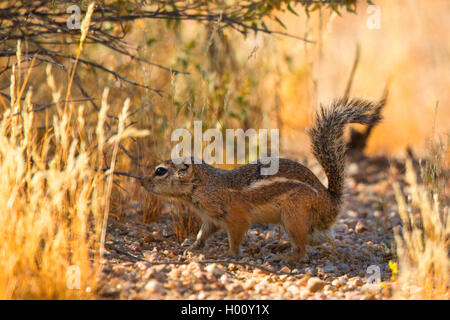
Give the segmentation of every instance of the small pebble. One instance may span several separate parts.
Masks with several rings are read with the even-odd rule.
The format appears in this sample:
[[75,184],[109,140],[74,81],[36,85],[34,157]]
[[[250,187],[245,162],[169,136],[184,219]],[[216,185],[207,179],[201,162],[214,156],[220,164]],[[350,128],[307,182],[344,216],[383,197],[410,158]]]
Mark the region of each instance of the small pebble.
[[290,273],[291,271],[289,267],[285,266],[279,270],[279,272],[284,273]]
[[143,261],[139,261],[135,263],[136,267],[140,270],[145,270],[151,267],[151,264],[147,262]]
[[146,290],[151,293],[159,293],[163,292],[164,288],[162,286],[157,280],[155,280],[151,279],[153,280],[149,280],[145,286],[145,290]]
[[324,281],[317,277],[313,277],[308,280],[308,282],[307,286],[310,292],[316,292],[324,287],[325,283]]
[[212,264],[208,265],[205,269],[209,274],[214,276],[219,277],[225,272],[223,271],[214,263],[215,264]]
[[359,234],[369,230],[368,225],[363,221],[365,220],[359,220],[356,225],[355,228],[355,232]]
[[326,265],[321,269],[325,272],[328,273],[332,273],[336,271],[336,267],[332,264],[328,264]]

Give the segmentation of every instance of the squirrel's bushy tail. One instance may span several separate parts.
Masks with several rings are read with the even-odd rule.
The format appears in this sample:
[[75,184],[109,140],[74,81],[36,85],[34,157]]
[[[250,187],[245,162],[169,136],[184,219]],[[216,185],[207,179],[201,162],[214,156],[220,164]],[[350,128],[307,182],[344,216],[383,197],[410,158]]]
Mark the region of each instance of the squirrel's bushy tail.
[[375,124],[381,120],[380,111],[384,104],[384,100],[378,103],[374,103],[359,99],[354,99],[342,98],[334,101],[327,109],[322,104],[316,114],[316,120],[315,124],[309,131],[312,142],[313,153],[323,168],[328,178],[328,190],[337,204],[340,204],[343,192],[344,185],[346,144],[343,138],[345,125],[350,123],[369,124]]

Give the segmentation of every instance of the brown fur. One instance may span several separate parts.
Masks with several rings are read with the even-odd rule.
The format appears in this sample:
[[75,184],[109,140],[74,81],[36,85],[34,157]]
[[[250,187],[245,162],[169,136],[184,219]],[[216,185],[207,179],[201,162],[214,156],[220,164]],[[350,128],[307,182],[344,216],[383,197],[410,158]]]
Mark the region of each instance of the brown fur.
[[283,225],[294,248],[288,262],[294,263],[305,254],[307,242],[312,244],[329,240],[332,236],[331,228],[337,217],[344,187],[344,164],[345,144],[342,137],[345,124],[352,123],[374,124],[381,119],[376,111],[379,106],[360,100],[341,99],[332,103],[329,108],[320,107],[315,125],[310,131],[315,156],[323,167],[328,177],[327,189],[307,167],[288,159],[279,159],[279,171],[273,175],[261,175],[260,170],[264,165],[260,161],[242,166],[233,170],[222,170],[211,166],[202,161],[199,165],[192,162],[193,158],[183,159],[183,163],[177,165],[170,159],[154,168],[164,167],[168,171],[160,177],[154,172],[142,180],[142,184],[149,192],[188,203],[202,219],[203,225],[192,247],[201,248],[209,237],[219,230],[224,228],[229,234],[229,254],[238,254],[239,245],[247,229],[253,224],[277,223]]

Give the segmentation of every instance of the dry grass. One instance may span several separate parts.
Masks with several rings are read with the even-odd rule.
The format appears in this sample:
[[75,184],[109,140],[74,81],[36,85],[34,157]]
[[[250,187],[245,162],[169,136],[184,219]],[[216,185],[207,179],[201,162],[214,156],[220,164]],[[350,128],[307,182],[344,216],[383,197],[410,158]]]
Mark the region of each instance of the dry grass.
[[178,243],[182,243],[185,239],[190,238],[195,238],[201,226],[201,221],[195,213],[186,206],[181,203],[176,203],[174,206],[174,210],[170,212],[171,217],[173,224],[175,236]]
[[98,117],[93,125],[87,125],[84,106],[61,102],[61,91],[56,84],[51,68],[47,67],[46,80],[56,106],[54,114],[46,113],[43,121],[37,120],[32,109],[32,88],[28,89],[24,100],[25,89],[32,76],[32,63],[24,76],[21,61],[21,45],[19,41],[17,53],[17,63],[13,68],[10,81],[11,100],[9,106],[2,100],[3,110],[0,122],[0,200],[3,205],[0,219],[0,299],[66,299],[95,297],[97,277],[100,267],[105,228],[112,186],[112,174],[94,169],[96,165],[103,168],[107,163],[114,170],[118,141],[130,136],[140,136],[148,133],[130,128],[125,129],[128,113],[129,101],[125,102],[115,135],[107,137],[104,129],[105,117],[108,107],[106,90]]
[[141,218],[143,223],[149,224],[157,221],[162,211],[162,201],[159,197],[153,196],[149,193],[144,191],[140,191],[142,192],[142,198],[140,201],[142,208]]
[[[20,96],[13,100],[10,107],[3,114],[0,124],[0,200],[4,205],[0,219],[0,270],[0,298],[5,299],[37,298],[44,299],[91,298],[95,290],[105,229],[111,191],[112,175],[94,170],[93,163],[105,164],[104,151],[112,146],[113,152],[109,167],[114,168],[115,157],[114,152],[117,148],[117,141],[128,136],[142,135],[143,132],[131,132],[123,129],[127,111],[127,104],[125,104],[119,125],[118,134],[105,141],[103,129],[104,115],[107,109],[106,98],[102,104],[96,135],[87,137],[84,126],[83,108],[76,110],[74,105],[70,103],[67,110],[55,115],[46,128],[43,139],[38,140],[33,119],[33,112],[26,112],[31,109],[29,93],[24,103],[20,102]],[[17,90],[13,77],[11,91]],[[71,120],[75,113],[79,113],[76,120]],[[51,75],[48,82],[52,82]]]
[[[3,114],[0,124],[0,170],[1,180],[0,199],[6,205],[2,208],[0,231],[2,238],[0,244],[1,264],[0,285],[0,298],[5,299],[39,298],[44,299],[67,298],[89,298],[95,290],[95,281],[99,265],[98,253],[103,207],[108,196],[105,191],[103,174],[93,171],[89,161],[92,157],[85,141],[78,139],[78,130],[82,128],[83,115],[79,117],[75,126],[69,119],[72,109],[54,116],[42,139],[38,140],[33,122],[33,112],[26,112],[32,108],[30,101],[32,94],[28,94],[24,103],[20,101],[20,95],[13,99],[10,106]],[[71,270],[81,277],[72,284],[80,290],[70,290],[67,285],[71,274]],[[11,95],[20,87],[12,78]],[[71,265],[79,269],[70,269]]]
[[450,227],[449,204],[445,196],[448,180],[448,172],[442,162],[445,154],[448,150],[448,143],[435,144],[433,150],[437,151],[431,156],[430,162],[422,168],[422,184],[418,182],[411,161],[407,161],[407,174],[406,178],[409,185],[406,198],[402,193],[398,184],[394,185],[398,206],[403,228],[396,232],[397,253],[399,262],[399,269],[398,282],[396,286],[395,297],[400,298],[429,299],[449,299],[449,287],[450,261],[449,257],[450,241]]

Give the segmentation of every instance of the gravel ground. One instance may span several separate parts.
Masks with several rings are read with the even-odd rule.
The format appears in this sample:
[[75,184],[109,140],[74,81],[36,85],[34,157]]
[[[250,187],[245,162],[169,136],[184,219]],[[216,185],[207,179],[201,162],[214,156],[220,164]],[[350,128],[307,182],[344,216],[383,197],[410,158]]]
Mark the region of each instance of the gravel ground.
[[[385,299],[390,298],[392,293],[390,281],[391,273],[388,263],[394,256],[394,243],[393,228],[400,224],[392,184],[395,180],[403,184],[402,165],[389,166],[387,159],[366,159],[347,165],[347,189],[345,201],[335,227],[335,252],[328,243],[318,246],[308,246],[307,255],[294,266],[286,266],[278,256],[290,250],[286,235],[279,226],[254,226],[249,229],[241,247],[241,255],[236,258],[223,257],[228,245],[225,232],[217,233],[200,252],[186,250],[193,239],[188,239],[181,245],[176,242],[170,215],[162,215],[157,223],[143,224],[132,209],[120,222],[110,219],[106,244],[105,263],[100,282],[99,297],[105,299]],[[319,167],[306,163],[322,180],[327,181]],[[381,281],[376,284],[371,280],[377,278]],[[175,262],[173,264],[161,263],[167,261]]]

